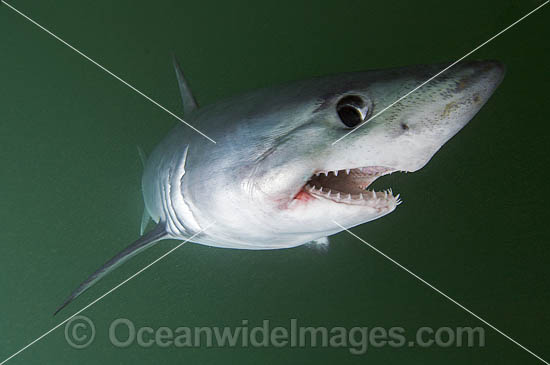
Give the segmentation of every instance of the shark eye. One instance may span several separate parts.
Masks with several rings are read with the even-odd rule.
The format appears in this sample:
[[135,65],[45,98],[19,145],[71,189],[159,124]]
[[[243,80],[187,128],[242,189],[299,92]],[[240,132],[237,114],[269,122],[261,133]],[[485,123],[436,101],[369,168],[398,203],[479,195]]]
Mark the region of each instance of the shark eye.
[[336,110],[339,117],[343,124],[347,127],[352,128],[356,126],[360,123],[366,120],[368,112],[368,107],[364,100],[360,96],[354,95],[347,95],[340,99],[336,106]]

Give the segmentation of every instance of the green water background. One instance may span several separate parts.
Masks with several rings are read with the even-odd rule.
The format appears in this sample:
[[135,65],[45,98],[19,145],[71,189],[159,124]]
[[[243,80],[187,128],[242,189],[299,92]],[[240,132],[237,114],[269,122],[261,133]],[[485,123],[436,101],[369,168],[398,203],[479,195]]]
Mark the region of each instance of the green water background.
[[[188,244],[83,313],[94,321],[97,333],[94,343],[83,351],[68,347],[61,327],[14,359],[8,364],[169,364],[269,363],[396,364],[537,364],[536,359],[345,232],[332,237],[327,253],[306,248],[263,252],[218,249]],[[50,315],[66,294],[104,261],[137,237],[143,204],[140,189],[141,167],[135,145],[141,145],[148,153],[177,121],[6,7],[0,5],[0,296],[0,361],[177,244],[176,240],[161,244],[124,265],[55,318]],[[276,1],[225,2],[203,1],[44,1],[14,0],[10,3],[171,110],[181,114],[179,95],[170,60],[171,51],[177,54],[200,105],[253,88],[330,73],[455,60],[542,2],[538,1]],[[418,173],[388,177],[378,184],[401,193],[405,203],[387,217],[357,228],[353,231],[544,358],[550,359],[549,271],[548,168],[549,6],[474,54],[477,59],[499,59],[507,65],[507,78],[479,114]],[[369,348],[365,355],[351,355],[347,349],[309,348],[141,348],[135,345],[121,350],[108,343],[108,324],[120,317],[131,319],[137,326],[239,326],[244,318],[253,326],[268,318],[272,325],[288,326],[291,317],[308,326],[404,327],[410,333],[423,326],[483,326],[487,334],[484,348]]]

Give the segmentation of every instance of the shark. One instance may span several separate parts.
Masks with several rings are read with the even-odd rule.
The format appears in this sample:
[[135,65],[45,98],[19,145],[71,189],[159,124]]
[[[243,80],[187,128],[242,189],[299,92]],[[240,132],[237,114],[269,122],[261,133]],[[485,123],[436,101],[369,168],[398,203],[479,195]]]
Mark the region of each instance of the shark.
[[[503,80],[505,68],[501,62],[493,60],[462,61],[397,103],[394,102],[450,64],[421,65],[338,74],[291,82],[245,93],[200,108],[178,63],[174,57],[174,66],[183,105],[185,120],[199,127],[215,144],[181,124],[176,125],[146,159],[142,153],[144,165],[142,187],[145,209],[141,223],[141,236],[93,273],[57,308],[56,313],[126,260],[165,239],[188,240],[195,243],[223,248],[260,250],[290,248],[309,243],[327,245],[329,236],[342,231],[344,227],[352,227],[380,218],[394,211],[401,202],[399,194],[395,194],[390,187],[383,191],[376,191],[370,187],[375,180],[392,173],[414,172],[425,166],[441,147],[470,121],[488,100]],[[154,227],[144,232],[152,219]]]

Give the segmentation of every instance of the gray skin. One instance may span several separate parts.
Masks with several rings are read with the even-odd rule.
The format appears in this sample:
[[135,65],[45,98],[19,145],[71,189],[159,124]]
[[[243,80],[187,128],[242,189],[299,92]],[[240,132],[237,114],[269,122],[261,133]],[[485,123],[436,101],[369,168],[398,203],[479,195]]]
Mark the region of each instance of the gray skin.
[[[78,287],[58,309],[56,313],[122,262],[163,239],[175,238],[218,247],[249,249],[273,249],[293,247],[310,242],[327,243],[326,237],[341,231],[343,227],[351,227],[376,219],[393,211],[401,201],[391,190],[376,192],[368,189],[369,185],[380,176],[399,171],[413,172],[423,167],[443,145],[471,120],[492,94],[503,79],[505,67],[497,61],[472,61],[459,63],[381,114],[376,114],[446,67],[442,64],[343,74],[302,81],[251,92],[199,109],[177,64],[176,71],[185,110],[185,120],[215,140],[215,144],[182,124],[177,125],[155,149],[145,164],[142,186],[146,209],[142,223],[142,231],[150,216],[157,223],[155,227],[106,263]],[[350,112],[357,125],[349,127]]]

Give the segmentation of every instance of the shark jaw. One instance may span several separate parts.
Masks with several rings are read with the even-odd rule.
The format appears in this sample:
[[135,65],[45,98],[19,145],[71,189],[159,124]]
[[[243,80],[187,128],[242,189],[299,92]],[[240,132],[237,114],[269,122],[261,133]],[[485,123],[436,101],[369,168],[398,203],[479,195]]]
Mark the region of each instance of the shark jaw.
[[334,170],[325,170],[317,172],[311,176],[307,182],[296,195],[294,199],[301,201],[307,201],[311,199],[327,200],[339,204],[363,206],[371,207],[379,211],[385,211],[390,212],[398,205],[402,203],[399,194],[394,195],[391,188],[381,191],[369,190],[368,187],[376,180],[380,177],[391,174],[398,170],[382,166],[371,166],[357,168]]

